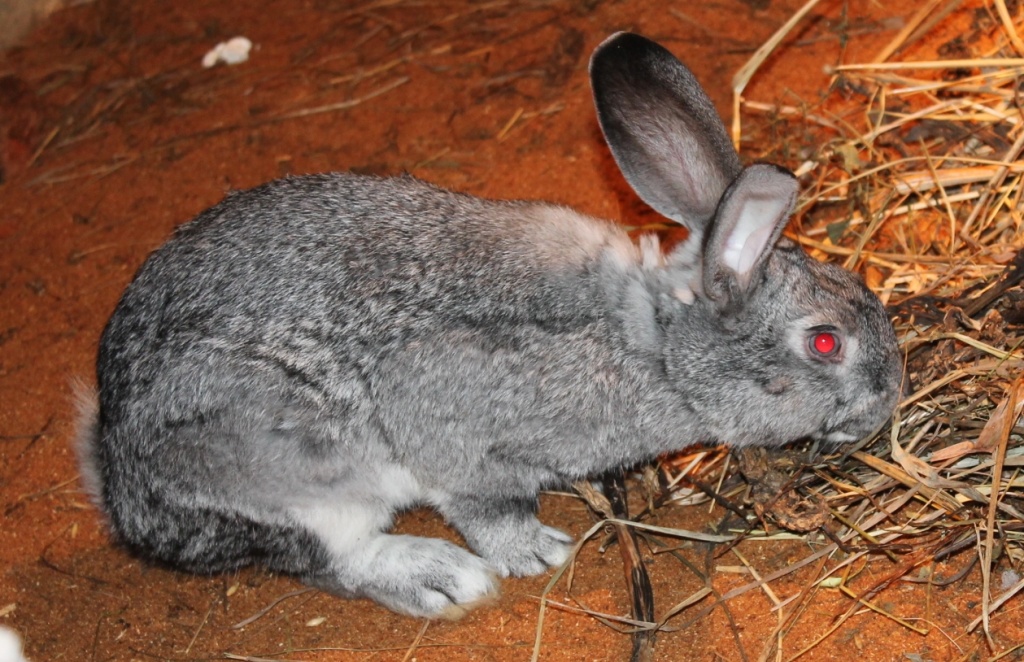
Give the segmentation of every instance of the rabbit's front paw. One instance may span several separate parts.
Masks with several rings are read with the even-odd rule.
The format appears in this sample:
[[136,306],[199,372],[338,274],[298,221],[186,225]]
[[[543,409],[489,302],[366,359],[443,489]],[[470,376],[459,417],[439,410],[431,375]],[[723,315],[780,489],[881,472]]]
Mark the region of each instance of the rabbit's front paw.
[[572,538],[561,530],[544,525],[534,519],[535,526],[521,532],[521,537],[511,543],[489,550],[484,556],[502,576],[525,576],[541,574],[551,567],[560,566],[569,556],[572,546]]
[[501,576],[527,576],[541,574],[549,568],[561,565],[571,553],[572,538],[558,529],[541,524],[532,514],[525,516],[521,513],[511,513],[506,516],[493,519],[478,519],[468,522],[464,520],[455,524],[472,548],[488,561]]

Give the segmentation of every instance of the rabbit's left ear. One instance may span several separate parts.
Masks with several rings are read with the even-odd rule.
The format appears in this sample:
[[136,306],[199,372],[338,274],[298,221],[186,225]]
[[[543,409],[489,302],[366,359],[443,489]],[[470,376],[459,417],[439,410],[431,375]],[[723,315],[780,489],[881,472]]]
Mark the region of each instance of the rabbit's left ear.
[[594,51],[590,66],[591,81],[599,123],[614,157],[629,184],[644,201],[661,214],[678,221],[700,236],[714,214],[722,194],[743,168],[712,103],[694,76],[678,59],[662,46],[636,34],[616,33]]
[[785,227],[797,196],[798,184],[794,175],[784,168],[766,164],[758,164],[746,168],[724,194],[705,240],[703,259],[703,280],[705,293],[723,309],[742,304],[748,293],[758,282],[766,264],[768,255]]

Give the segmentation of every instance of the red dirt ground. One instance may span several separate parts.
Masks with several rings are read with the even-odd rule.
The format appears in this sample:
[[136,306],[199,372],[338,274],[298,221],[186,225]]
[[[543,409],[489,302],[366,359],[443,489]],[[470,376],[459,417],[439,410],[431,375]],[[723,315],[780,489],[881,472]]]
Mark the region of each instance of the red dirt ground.
[[[309,592],[286,598],[244,627],[232,627],[302,586],[254,568],[232,576],[196,577],[144,565],[113,545],[79,486],[73,451],[72,379],[90,382],[99,332],[136,267],[179,224],[231,191],[287,174],[347,169],[385,174],[408,172],[446,187],[491,197],[540,198],[569,204],[591,214],[633,222],[647,213],[618,176],[596,126],[585,75],[588,54],[609,32],[632,28],[664,43],[692,66],[726,116],[731,76],[804,0],[723,0],[705,3],[575,0],[536,2],[277,0],[225,3],[100,1],[59,12],[0,60],[1,135],[0,262],[0,623],[19,630],[34,661],[262,659],[317,660],[528,660],[535,642],[539,601],[548,577],[505,581],[501,600],[457,622],[428,623],[395,615],[368,602]],[[947,660],[986,650],[979,636],[963,634],[975,612],[976,576],[967,585],[929,591],[899,582],[875,598],[878,604],[931,630],[923,637],[865,608],[802,659]],[[747,97],[767,101],[816,100],[828,83],[821,66],[868,53],[889,40],[915,7],[883,9],[867,0],[840,1],[824,1],[784,50],[763,68]],[[780,620],[765,593],[751,590],[693,623],[684,611],[658,639],[657,660],[758,660]],[[540,648],[542,660],[624,660],[631,640],[587,616],[548,608]],[[570,598],[564,580],[549,597],[613,615],[628,614],[620,556],[590,543],[582,552]],[[851,600],[822,588],[782,644],[785,659],[824,633]],[[648,560],[660,613],[702,587],[661,555]],[[541,518],[578,536],[594,523],[583,503],[565,495],[544,498]],[[796,543],[747,542],[738,549],[765,575],[807,555]],[[203,70],[199,60],[212,45],[241,33],[257,45],[246,64]],[[716,518],[705,508],[666,508],[658,523],[700,530]],[[417,510],[402,517],[400,529],[452,537],[435,515]],[[996,637],[1002,644],[1021,639],[1019,604],[996,619]],[[784,600],[814,576],[810,567],[771,586]],[[721,571],[712,576],[719,593],[750,582],[751,576]],[[853,586],[884,578],[887,562],[874,560]],[[706,555],[689,546],[683,552],[703,569]],[[739,567],[739,559],[728,555],[712,564]],[[361,98],[349,108],[323,108]]]

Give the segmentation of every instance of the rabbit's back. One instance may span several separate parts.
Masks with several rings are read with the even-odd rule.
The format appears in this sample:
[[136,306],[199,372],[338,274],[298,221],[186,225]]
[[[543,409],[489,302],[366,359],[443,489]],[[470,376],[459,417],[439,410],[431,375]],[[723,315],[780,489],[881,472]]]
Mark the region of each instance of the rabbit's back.
[[444,323],[481,324],[498,320],[515,323],[528,314],[530,322],[574,325],[580,316],[590,316],[600,278],[579,278],[592,270],[600,252],[609,251],[627,265],[636,253],[621,229],[552,205],[523,202],[493,202],[443,190],[409,177],[391,179],[335,174],[285,179],[233,195],[181,228],[168,243],[152,255],[128,289],[108,331],[108,342],[120,326],[145,320],[153,341],[173,345],[176,337],[257,341],[306,324],[321,324],[352,341],[408,339],[422,332],[433,333]]

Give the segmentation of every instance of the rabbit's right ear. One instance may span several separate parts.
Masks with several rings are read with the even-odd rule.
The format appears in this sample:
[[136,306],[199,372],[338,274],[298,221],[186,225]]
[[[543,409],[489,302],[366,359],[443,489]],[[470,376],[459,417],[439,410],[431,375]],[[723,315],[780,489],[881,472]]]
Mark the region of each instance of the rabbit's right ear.
[[612,153],[627,181],[642,199],[658,212],[701,234],[714,213],[722,195],[741,170],[740,160],[713,105],[691,72],[665,48],[637,34],[617,33],[601,44],[591,58],[590,75],[599,122]]
[[785,168],[768,164],[756,164],[745,169],[724,194],[704,245],[703,263],[703,284],[705,293],[722,310],[741,310],[749,293],[759,284],[769,255],[787,223],[798,193],[798,184],[795,176]]

